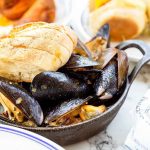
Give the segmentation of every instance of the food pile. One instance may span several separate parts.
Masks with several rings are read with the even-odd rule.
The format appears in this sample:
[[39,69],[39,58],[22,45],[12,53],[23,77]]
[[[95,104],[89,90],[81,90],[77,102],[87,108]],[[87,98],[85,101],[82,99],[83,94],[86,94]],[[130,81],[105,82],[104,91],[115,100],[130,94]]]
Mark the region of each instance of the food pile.
[[109,38],[109,25],[107,24],[103,26],[92,40],[84,44],[78,39],[73,31],[69,27],[55,24],[51,24],[43,22],[37,22],[33,23],[28,23],[14,28],[7,37],[0,39],[0,93],[1,113],[0,118],[14,123],[26,126],[54,126],[61,126],[75,124],[92,118],[103,113],[117,101],[120,92],[124,84],[125,84],[128,71],[128,60],[125,52],[116,48],[110,47]]

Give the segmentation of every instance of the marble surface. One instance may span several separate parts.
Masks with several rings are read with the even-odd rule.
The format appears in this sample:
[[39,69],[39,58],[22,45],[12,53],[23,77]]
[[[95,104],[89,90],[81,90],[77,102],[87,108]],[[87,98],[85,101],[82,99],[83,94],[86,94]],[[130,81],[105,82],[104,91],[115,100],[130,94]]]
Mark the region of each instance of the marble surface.
[[[136,78],[131,87],[125,102],[123,105],[115,118],[107,128],[106,130],[100,133],[99,133],[93,137],[82,142],[71,145],[64,147],[67,150],[116,150],[117,148],[118,147],[123,144],[129,132],[135,121],[134,112],[136,105],[145,93],[150,87],[150,65],[145,65],[147,66],[144,66]],[[134,66],[136,64],[132,63],[131,64],[130,66]]]

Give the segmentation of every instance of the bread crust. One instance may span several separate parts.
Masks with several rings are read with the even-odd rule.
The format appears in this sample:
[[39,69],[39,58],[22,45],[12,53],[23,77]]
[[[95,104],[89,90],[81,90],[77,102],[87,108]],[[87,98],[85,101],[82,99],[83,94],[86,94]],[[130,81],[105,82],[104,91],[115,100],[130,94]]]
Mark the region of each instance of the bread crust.
[[55,24],[50,24],[42,22],[38,22],[36,23],[29,23],[15,28],[11,31],[9,36],[0,40],[0,76],[2,76],[17,82],[30,82],[33,80],[34,76],[43,71],[56,71],[61,67],[66,64],[66,63],[70,57],[74,48],[75,47],[77,42],[77,38],[73,31],[68,27]]

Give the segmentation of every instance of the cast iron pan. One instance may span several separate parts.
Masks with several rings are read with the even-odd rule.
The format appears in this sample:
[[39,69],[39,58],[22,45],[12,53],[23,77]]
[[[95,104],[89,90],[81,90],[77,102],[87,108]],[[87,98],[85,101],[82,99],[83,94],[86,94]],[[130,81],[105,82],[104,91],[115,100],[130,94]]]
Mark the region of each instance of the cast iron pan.
[[26,127],[9,122],[5,120],[0,120],[2,123],[10,125],[29,130],[33,132],[37,133],[50,139],[61,145],[66,145],[75,143],[86,139],[98,133],[106,128],[116,115],[125,100],[128,93],[130,87],[133,81],[144,64],[146,64],[149,60],[150,62],[150,47],[143,42],[138,40],[130,40],[121,43],[116,47],[119,49],[124,50],[128,48],[134,47],[138,49],[142,52],[143,56],[143,57],[137,64],[132,71],[128,76],[122,92],[121,95],[115,104],[112,106],[105,112],[101,115],[98,116],[94,118],[74,125],[70,125],[61,127],[35,127],[37,128],[30,127]]

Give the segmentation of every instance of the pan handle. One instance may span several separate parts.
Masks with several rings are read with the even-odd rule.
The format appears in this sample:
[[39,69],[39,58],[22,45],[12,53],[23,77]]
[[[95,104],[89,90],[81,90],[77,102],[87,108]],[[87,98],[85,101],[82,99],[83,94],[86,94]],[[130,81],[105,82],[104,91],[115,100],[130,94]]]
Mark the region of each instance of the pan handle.
[[128,40],[123,42],[122,42],[118,45],[115,47],[121,50],[124,50],[128,48],[132,48],[132,47],[136,48],[141,51],[141,52],[143,55],[142,59],[138,62],[128,77],[129,83],[130,86],[136,77],[138,73],[145,64],[150,61],[150,46],[149,46],[144,42],[140,40]]

